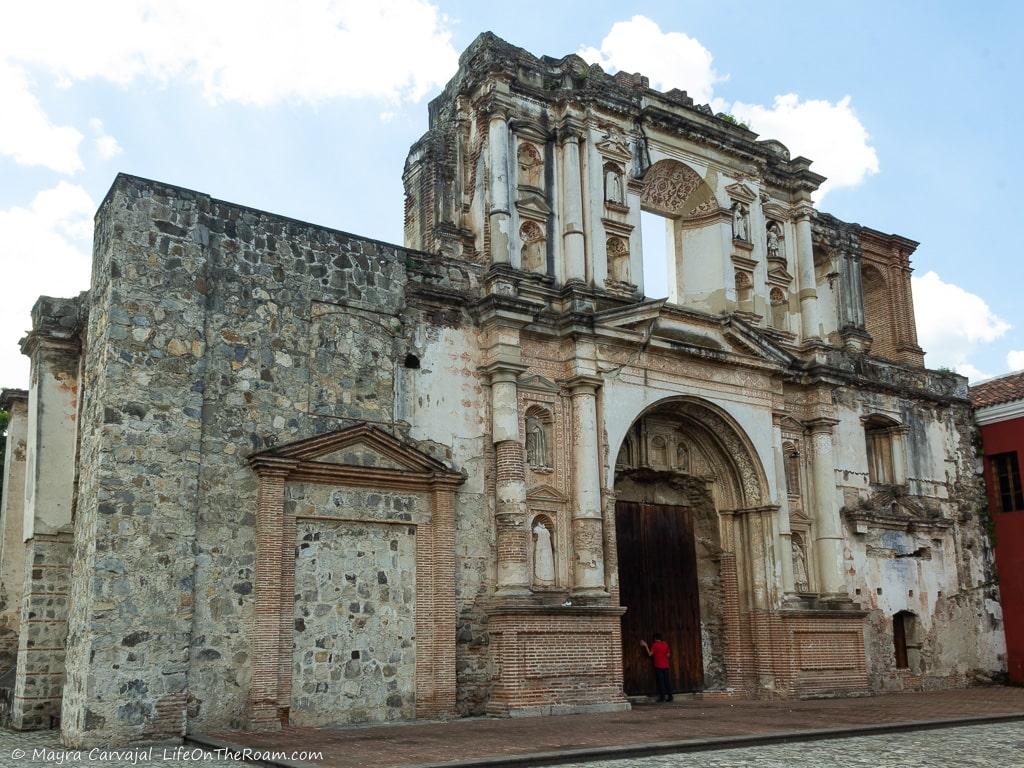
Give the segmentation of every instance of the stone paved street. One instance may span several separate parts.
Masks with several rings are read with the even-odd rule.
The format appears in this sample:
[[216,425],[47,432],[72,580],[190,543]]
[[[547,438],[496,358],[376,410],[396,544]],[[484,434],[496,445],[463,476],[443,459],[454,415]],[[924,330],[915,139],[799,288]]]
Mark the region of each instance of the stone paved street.
[[[504,719],[482,718],[363,727],[290,728],[273,734],[226,732],[209,735],[216,739],[257,749],[293,750],[314,749],[323,751],[323,759],[312,761],[326,768],[397,768],[406,766],[439,765],[460,760],[512,759],[527,755],[562,753],[564,759],[577,759],[572,750],[630,749],[654,744],[782,736],[796,733],[999,716],[1024,716],[1024,688],[991,686],[957,690],[820,700],[680,700],[671,705],[641,705],[628,712]],[[677,755],[651,765],[686,765],[691,755]],[[904,737],[928,743],[937,731],[921,731]]]
[[[200,766],[204,768],[240,768],[251,764],[190,745],[181,747],[167,746],[142,747],[131,749],[68,750],[61,746],[57,732],[52,730],[24,732],[18,732],[0,728],[0,768],[23,768],[58,765],[68,768],[88,767],[93,768],[123,768],[140,766],[170,768],[189,766]],[[302,755],[288,756],[296,760],[307,756]]]
[[1024,723],[1013,722],[859,737],[839,738],[810,742],[800,742],[704,752],[561,765],[565,768],[755,768],[857,768],[861,766],[884,768],[942,768],[953,766],[1020,768],[1024,765]]

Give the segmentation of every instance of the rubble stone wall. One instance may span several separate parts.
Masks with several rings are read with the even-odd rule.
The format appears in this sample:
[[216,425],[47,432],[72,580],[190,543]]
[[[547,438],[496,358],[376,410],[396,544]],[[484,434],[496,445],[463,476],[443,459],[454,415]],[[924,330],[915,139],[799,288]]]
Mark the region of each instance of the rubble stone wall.
[[[205,195],[121,175],[98,213],[82,439],[81,499],[76,528],[75,604],[71,627],[64,739],[79,744],[181,735],[186,707],[192,728],[238,727],[242,720],[250,674],[248,630],[252,614],[256,480],[244,457],[259,449],[366,421],[405,435],[426,452],[455,466],[479,460],[482,426],[480,386],[460,338],[465,293],[478,283],[475,268],[211,199]],[[480,519],[478,489],[455,501],[463,514]]]

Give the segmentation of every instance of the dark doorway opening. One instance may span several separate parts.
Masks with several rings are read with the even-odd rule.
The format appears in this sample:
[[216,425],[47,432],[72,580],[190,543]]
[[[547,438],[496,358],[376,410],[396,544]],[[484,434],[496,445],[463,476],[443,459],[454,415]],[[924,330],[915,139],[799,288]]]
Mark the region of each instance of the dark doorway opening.
[[616,505],[616,525],[620,602],[627,609],[622,621],[624,691],[628,695],[650,695],[656,692],[653,665],[640,645],[641,639],[650,643],[654,633],[661,633],[673,652],[670,661],[675,692],[702,691],[704,684],[696,555],[692,514],[688,507],[620,501]]

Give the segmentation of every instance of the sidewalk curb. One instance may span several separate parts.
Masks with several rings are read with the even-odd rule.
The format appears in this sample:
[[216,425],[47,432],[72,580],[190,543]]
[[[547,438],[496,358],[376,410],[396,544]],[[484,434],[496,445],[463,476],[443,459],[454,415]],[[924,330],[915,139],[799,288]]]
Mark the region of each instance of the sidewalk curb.
[[[581,762],[622,759],[680,753],[707,751],[786,743],[823,740],[911,731],[1018,721],[1024,720],[1024,712],[1003,714],[974,716],[936,720],[908,721],[902,722],[742,736],[733,736],[563,750],[469,759],[464,761],[405,764],[400,768],[524,768],[528,766],[545,766]],[[235,743],[200,733],[186,735],[186,741],[202,746],[240,751],[245,748]],[[314,764],[283,761],[246,761],[262,765],[284,768],[312,768]]]

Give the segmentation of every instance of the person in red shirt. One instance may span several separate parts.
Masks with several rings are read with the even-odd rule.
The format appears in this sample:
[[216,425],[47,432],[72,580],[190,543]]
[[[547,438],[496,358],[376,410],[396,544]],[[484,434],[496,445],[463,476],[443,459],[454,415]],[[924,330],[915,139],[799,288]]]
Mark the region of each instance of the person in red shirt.
[[656,634],[650,647],[645,640],[640,643],[653,662],[656,680],[656,684],[660,702],[673,700],[669,659],[671,655],[671,650],[660,634]]

